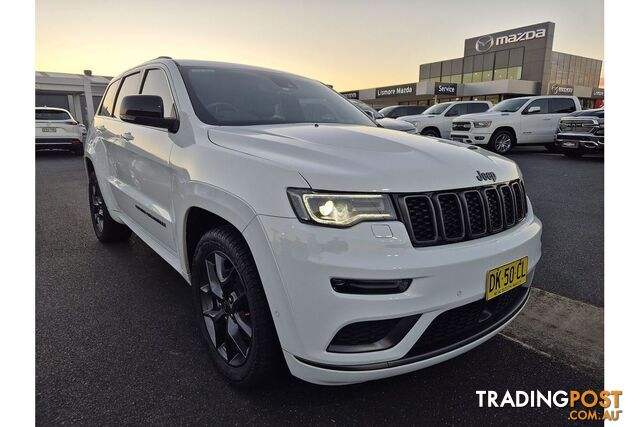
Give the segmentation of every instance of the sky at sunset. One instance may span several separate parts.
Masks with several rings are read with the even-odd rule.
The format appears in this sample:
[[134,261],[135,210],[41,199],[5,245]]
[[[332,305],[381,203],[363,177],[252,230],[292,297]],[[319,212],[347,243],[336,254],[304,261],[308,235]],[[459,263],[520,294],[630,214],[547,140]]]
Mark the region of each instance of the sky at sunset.
[[81,73],[86,68],[98,75],[114,75],[132,66],[161,55],[177,58],[204,59],[249,64],[284,70],[314,78],[333,85],[338,91],[417,81],[419,64],[461,57],[465,38],[546,21],[556,22],[554,50],[604,60],[603,0],[539,0],[528,2],[495,0],[477,1],[379,1],[369,0],[296,2],[280,0],[258,1],[249,0],[241,1],[156,0],[152,1],[36,0],[36,69],[40,71]]

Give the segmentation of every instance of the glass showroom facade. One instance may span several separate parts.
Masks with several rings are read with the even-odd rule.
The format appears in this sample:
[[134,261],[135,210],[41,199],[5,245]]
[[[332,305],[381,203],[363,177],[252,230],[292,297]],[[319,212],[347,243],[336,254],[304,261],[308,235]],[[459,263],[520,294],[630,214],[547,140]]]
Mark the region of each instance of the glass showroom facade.
[[427,105],[450,100],[487,100],[496,103],[504,99],[520,96],[550,94],[565,94],[578,96],[584,108],[592,108],[603,103],[604,91],[599,85],[602,68],[601,60],[552,51],[555,23],[547,22],[466,39],[464,45],[464,53],[462,57],[419,65],[418,82],[396,85],[395,96],[389,96],[391,86],[342,92],[347,97],[360,99],[377,108],[392,105],[416,104]]

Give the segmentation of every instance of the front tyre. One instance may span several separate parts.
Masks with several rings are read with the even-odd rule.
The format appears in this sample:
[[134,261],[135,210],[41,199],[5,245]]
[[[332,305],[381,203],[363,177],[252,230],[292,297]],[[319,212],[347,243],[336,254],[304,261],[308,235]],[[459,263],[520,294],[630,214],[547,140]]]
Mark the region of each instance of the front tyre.
[[110,215],[100,189],[95,172],[91,172],[89,176],[89,200],[92,223],[96,236],[100,242],[106,243],[127,241],[132,232],[128,227],[115,221]]
[[217,369],[223,375],[233,384],[245,387],[265,382],[280,364],[281,352],[271,314],[257,269],[249,248],[239,232],[231,226],[223,226],[207,232],[200,240],[196,248],[192,265],[192,289],[197,321],[206,345]]
[[505,130],[497,130],[492,136],[488,145],[491,150],[495,152],[500,154],[504,154],[510,151],[515,142],[515,138],[511,131]]
[[425,128],[421,133],[421,135],[429,137],[434,137],[438,138],[440,137],[440,133],[435,129],[431,128]]

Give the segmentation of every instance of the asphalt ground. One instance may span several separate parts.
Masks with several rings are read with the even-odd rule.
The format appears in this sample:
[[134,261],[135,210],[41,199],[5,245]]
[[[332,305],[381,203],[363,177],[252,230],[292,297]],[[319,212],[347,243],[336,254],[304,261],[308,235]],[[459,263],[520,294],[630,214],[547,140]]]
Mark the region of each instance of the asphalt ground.
[[[479,408],[476,390],[504,391],[602,389],[604,375],[575,366],[563,358],[500,335],[468,353],[430,368],[390,379],[343,387],[324,387],[307,384],[283,372],[275,382],[261,388],[244,392],[230,387],[218,376],[200,340],[192,310],[190,289],[180,276],[136,236],[126,244],[102,245],[95,239],[88,214],[86,181],[81,158],[54,152],[36,155],[36,420],[39,425],[71,423],[104,425],[175,424],[356,425],[442,424],[461,425],[554,425],[568,423],[568,408]],[[552,293],[597,306],[603,305],[603,159],[570,159],[535,149],[515,152],[510,156],[520,164],[535,211],[544,223],[543,248],[545,254],[537,270],[534,285]]]

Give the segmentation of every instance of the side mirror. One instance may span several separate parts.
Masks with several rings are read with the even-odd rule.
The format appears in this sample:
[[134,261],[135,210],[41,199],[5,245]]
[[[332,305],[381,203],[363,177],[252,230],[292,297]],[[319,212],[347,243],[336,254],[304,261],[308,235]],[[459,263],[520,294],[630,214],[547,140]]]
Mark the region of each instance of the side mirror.
[[160,96],[150,95],[130,95],[124,97],[121,103],[119,114],[119,118],[126,122],[143,125],[167,129],[172,132],[177,132],[179,123],[177,119],[164,117],[164,110],[163,101]]
[[539,113],[541,110],[540,106],[531,106],[533,107],[529,107],[526,111],[526,114]]

